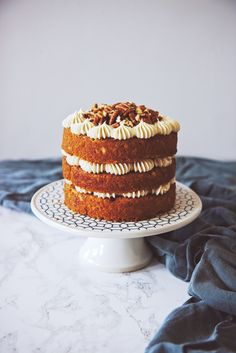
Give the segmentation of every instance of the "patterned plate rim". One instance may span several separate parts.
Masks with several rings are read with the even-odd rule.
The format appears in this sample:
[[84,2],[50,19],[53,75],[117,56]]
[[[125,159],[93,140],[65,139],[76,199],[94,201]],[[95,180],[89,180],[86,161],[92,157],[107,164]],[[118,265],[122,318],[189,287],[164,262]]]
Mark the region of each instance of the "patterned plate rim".
[[176,182],[176,203],[173,209],[152,219],[136,222],[113,222],[98,220],[72,212],[63,204],[63,178],[46,185],[38,190],[33,196],[31,202],[31,208],[34,214],[43,222],[60,230],[73,233],[78,235],[90,237],[106,237],[127,238],[142,237],[165,233],[182,227],[190,223],[198,217],[202,208],[202,204],[198,195],[188,187],[179,182]]

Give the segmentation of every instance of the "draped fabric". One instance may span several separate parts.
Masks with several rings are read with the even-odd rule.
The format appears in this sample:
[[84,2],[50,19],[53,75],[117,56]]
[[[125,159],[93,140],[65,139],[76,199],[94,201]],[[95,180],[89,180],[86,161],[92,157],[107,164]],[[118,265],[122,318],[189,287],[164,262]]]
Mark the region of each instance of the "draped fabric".
[[179,353],[220,352],[224,353],[236,352],[236,162],[222,162],[200,159],[183,157],[178,159],[177,170],[177,180],[189,185],[201,198],[203,205],[203,210],[200,217],[191,224],[181,229],[159,236],[154,236],[148,239],[158,259],[177,277],[185,281],[189,281],[189,293],[192,297],[184,305],[176,309],[167,317],[162,326],[148,345],[145,353],[159,353],[172,352]]
[[[175,276],[185,281],[189,281],[189,292],[191,299],[175,310],[167,317],[162,326],[153,338],[146,349],[146,353],[185,352],[195,353],[206,352],[236,352],[236,162],[223,162],[197,158],[183,157],[177,157],[177,180],[189,186],[200,196],[203,203],[203,210],[199,218],[189,225],[181,229],[162,235],[151,237],[147,240],[151,245],[156,256],[168,269]],[[35,191],[42,186],[48,183],[61,178],[61,162],[58,158],[32,161],[0,161],[0,205],[19,211],[30,212],[30,200]]]
[[23,211],[31,214],[30,201],[34,193],[41,187],[51,182],[62,178],[61,161],[60,159],[44,159],[42,160],[28,160],[6,161],[0,161],[0,205],[19,211]]

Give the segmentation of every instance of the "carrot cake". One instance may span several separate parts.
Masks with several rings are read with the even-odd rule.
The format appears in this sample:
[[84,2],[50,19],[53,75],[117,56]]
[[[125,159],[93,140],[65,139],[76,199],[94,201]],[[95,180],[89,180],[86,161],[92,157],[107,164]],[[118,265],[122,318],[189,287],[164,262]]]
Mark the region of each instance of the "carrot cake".
[[76,212],[95,218],[113,221],[137,221],[154,217],[159,213],[165,212],[171,209],[175,202],[175,174],[176,166],[174,157],[177,150],[177,133],[179,129],[179,123],[145,106],[129,102],[125,103],[95,105],[89,110],[85,112],[81,110],[70,115],[63,120],[62,161],[63,176],[65,180],[64,189],[64,201],[68,208]]

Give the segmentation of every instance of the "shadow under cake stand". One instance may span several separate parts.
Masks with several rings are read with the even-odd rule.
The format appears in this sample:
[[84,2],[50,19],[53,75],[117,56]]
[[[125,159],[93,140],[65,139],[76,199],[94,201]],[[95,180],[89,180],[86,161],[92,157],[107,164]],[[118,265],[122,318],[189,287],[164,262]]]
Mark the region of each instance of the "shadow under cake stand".
[[145,237],[169,232],[187,225],[197,218],[200,213],[202,208],[202,204],[200,199],[196,193],[186,186],[178,182],[176,184],[176,199],[175,206],[169,212],[159,215],[152,219],[135,222],[114,222],[98,220],[73,212],[64,205],[63,186],[63,180],[59,180],[51,183],[43,187],[36,192],[32,198],[31,203],[31,208],[34,214],[43,222],[60,230],[72,233],[76,236],[83,236],[88,238],[82,246],[79,253],[79,258],[81,263],[99,270],[110,272],[125,272],[137,270],[144,267],[151,261],[152,255],[151,249],[145,241]]

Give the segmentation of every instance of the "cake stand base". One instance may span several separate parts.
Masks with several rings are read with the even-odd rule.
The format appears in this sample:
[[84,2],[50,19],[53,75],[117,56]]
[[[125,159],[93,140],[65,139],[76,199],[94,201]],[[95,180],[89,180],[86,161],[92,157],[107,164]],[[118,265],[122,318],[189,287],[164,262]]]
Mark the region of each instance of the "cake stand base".
[[72,233],[76,236],[83,236],[88,238],[80,250],[79,255],[79,260],[81,264],[96,270],[111,272],[125,272],[134,271],[143,268],[151,261],[152,253],[144,237],[167,233],[185,226],[193,221],[200,214],[202,206],[200,198],[190,189],[186,186],[180,183],[176,182],[176,201],[174,207],[168,212],[158,215],[154,218],[135,222],[113,222],[102,220],[98,220],[82,215],[73,212],[66,207],[64,203],[63,180],[58,180],[43,187],[34,194],[31,201],[31,207],[34,214],[42,221],[60,230]]
[[113,238],[88,238],[80,250],[79,255],[79,259],[81,264],[87,267],[94,268],[97,270],[109,272],[127,272],[134,271],[140,269],[144,267],[151,261],[152,257],[152,252],[144,238],[115,239]]

